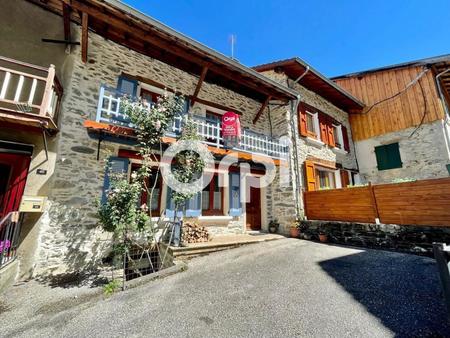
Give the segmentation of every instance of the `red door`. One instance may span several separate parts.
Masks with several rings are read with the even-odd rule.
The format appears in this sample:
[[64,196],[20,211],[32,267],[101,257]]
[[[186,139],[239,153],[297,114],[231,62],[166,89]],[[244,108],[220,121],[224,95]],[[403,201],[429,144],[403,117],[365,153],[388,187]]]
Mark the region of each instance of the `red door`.
[[251,187],[250,190],[250,202],[246,204],[246,226],[248,230],[261,230],[261,205],[260,190],[259,188]]
[[31,159],[30,156],[17,154],[5,153],[0,153],[0,220],[10,212],[19,210],[21,200],[24,190],[28,173],[29,164]]

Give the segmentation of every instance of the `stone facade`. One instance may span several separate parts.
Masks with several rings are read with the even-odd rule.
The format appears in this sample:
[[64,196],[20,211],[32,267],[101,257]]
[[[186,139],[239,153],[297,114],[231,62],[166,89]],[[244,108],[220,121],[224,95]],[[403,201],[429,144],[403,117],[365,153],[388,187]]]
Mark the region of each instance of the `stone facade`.
[[[72,71],[69,83],[66,85],[60,120],[61,130],[57,138],[58,152],[52,187],[50,192],[48,209],[39,222],[40,231],[39,246],[36,256],[36,274],[59,273],[84,269],[94,269],[109,249],[110,237],[100,229],[96,215],[96,202],[100,197],[102,191],[104,171],[104,160],[111,155],[117,155],[120,149],[134,149],[134,147],[108,141],[102,141],[100,149],[100,161],[96,160],[98,141],[89,136],[83,124],[85,120],[95,120],[100,84],[116,87],[118,78],[123,72],[151,79],[179,92],[184,95],[190,95],[194,92],[198,78],[157,60],[142,55],[89,32],[88,64],[82,64],[79,47],[73,48],[66,62],[70,63]],[[265,113],[256,124],[252,123],[253,118],[260,107],[261,103],[227,89],[208,83],[204,83],[198,97],[242,112],[241,123],[242,127],[266,134],[270,133],[270,123]],[[282,190],[277,194],[272,194],[272,188],[267,188],[265,202],[266,224],[273,217],[277,217],[277,203],[285,203],[287,208],[292,211],[293,207],[288,200],[279,198]],[[239,217],[226,226],[231,232],[236,232],[236,222],[240,222],[243,229],[243,218]],[[274,135],[280,135],[286,128],[280,125],[273,129]],[[78,39],[80,32],[79,26],[72,26],[74,39]],[[274,114],[286,115],[286,107],[278,109]],[[293,200],[292,191],[285,194]],[[203,109],[194,105],[193,110]]]
[[[356,142],[356,147],[360,172],[363,179],[374,183],[387,183],[391,182],[395,179],[420,179],[448,177],[449,173],[447,170],[446,165],[450,163],[449,151],[446,141],[445,128],[443,120],[438,120],[433,122],[424,124],[418,129],[414,127],[382,135],[365,140]],[[402,167],[388,170],[378,170],[375,152],[375,146],[390,144],[399,142],[399,149],[402,163]]]
[[[295,137],[297,145],[297,157],[299,170],[292,171],[292,191],[276,191],[276,208],[281,208],[283,214],[282,233],[288,233],[288,226],[295,216],[295,204],[292,206],[292,198],[289,194],[293,192],[295,195],[297,180],[299,185],[298,201],[300,209],[300,214],[304,212],[303,207],[303,203],[301,191],[305,190],[304,174],[303,173],[305,160],[311,157],[336,163],[341,164],[343,168],[356,170],[357,167],[349,121],[348,114],[331,103],[319,95],[309,90],[298,84],[294,84],[294,89],[300,94],[300,101],[305,103],[318,109],[331,117],[347,128],[350,145],[350,152],[337,151],[326,145],[316,145],[308,142],[306,138],[299,135],[298,126],[298,113],[290,114],[291,109],[287,109],[287,115],[280,111],[273,118],[273,125],[278,130],[284,130],[288,126],[288,135],[290,138]],[[290,79],[285,74],[273,71],[266,71],[261,73],[271,78],[282,84],[289,86]],[[294,156],[296,155],[291,151],[291,169],[296,167]],[[294,151],[295,147],[293,145],[292,150]]]

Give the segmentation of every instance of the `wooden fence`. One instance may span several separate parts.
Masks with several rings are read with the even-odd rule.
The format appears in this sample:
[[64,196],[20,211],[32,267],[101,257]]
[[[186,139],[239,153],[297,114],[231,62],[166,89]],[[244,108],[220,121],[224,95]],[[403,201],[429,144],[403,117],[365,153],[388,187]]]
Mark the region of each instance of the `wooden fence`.
[[416,225],[433,226],[450,226],[450,178],[417,181],[413,182],[392,184],[372,185],[361,187],[305,192],[305,214],[309,220],[319,220],[375,223],[377,217],[381,223],[390,224]]

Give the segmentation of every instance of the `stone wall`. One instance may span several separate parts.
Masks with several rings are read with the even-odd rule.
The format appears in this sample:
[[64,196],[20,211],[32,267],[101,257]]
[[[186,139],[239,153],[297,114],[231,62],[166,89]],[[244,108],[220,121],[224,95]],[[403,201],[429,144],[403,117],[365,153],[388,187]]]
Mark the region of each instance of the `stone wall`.
[[[292,114],[290,108],[284,107],[284,111],[279,107],[272,115],[272,124],[276,129],[285,131],[283,135],[287,134],[291,139],[294,134],[297,142],[297,157],[300,170],[296,170],[292,171],[291,184],[292,190],[275,191],[274,195],[274,210],[280,208],[283,215],[283,222],[281,231],[284,233],[289,233],[289,224],[295,216],[295,205],[290,204],[296,191],[296,178],[299,183],[299,191],[304,190],[303,164],[308,157],[313,157],[341,164],[344,168],[356,170],[357,168],[348,116],[346,112],[340,109],[322,97],[298,84],[295,84],[294,89],[300,94],[300,100],[320,110],[333,118],[347,128],[349,134],[350,152],[346,153],[332,149],[326,145],[317,146],[307,142],[306,138],[299,135],[298,124],[298,117],[297,113]],[[262,73],[278,82],[287,86],[289,81],[291,82],[285,74],[273,71],[267,71]],[[295,168],[295,162],[294,155],[291,151],[290,162],[291,168]],[[300,212],[303,212],[303,204],[302,195],[300,192],[299,195]]]
[[[100,197],[103,184],[104,166],[103,161],[111,155],[117,155],[119,148],[133,149],[133,147],[103,140],[100,149],[100,161],[96,160],[98,141],[90,137],[82,123],[87,119],[95,120],[100,85],[104,84],[115,87],[119,76],[123,72],[148,78],[161,83],[186,95],[190,95],[194,92],[198,78],[157,60],[144,56],[89,32],[88,63],[82,64],[79,47],[74,47],[66,62],[71,64],[72,72],[70,81],[66,87],[61,114],[61,131],[58,137],[58,154],[49,201],[48,209],[39,222],[40,230],[39,247],[36,257],[36,274],[54,274],[85,269],[94,269],[109,249],[110,236],[102,232],[97,224],[96,209],[96,202]],[[270,129],[267,114],[263,115],[255,125],[251,122],[260,107],[261,103],[231,91],[209,83],[204,83],[199,94],[199,98],[243,112],[240,124],[257,132],[268,133]],[[268,212],[268,221],[272,216],[271,209],[275,203],[271,193],[271,189],[267,189]],[[75,40],[79,39],[80,31],[79,26],[71,26]]]
[[[445,139],[443,120],[438,120],[431,123],[423,124],[416,132],[414,127],[382,135],[365,140],[356,142],[357,155],[361,174],[365,181],[370,181],[374,183],[389,183],[396,179],[405,179],[409,178],[414,179],[440,178],[449,176],[446,165],[450,163],[448,150]],[[399,142],[399,148],[402,164],[401,168],[378,171],[377,164],[375,153],[375,147],[381,145],[395,143]]]
[[398,251],[428,255],[432,256],[432,242],[450,243],[450,228],[402,225],[386,224],[379,224],[319,221],[305,221],[307,229],[302,231],[300,237],[306,239],[319,240],[318,236],[320,231],[326,233],[328,237],[328,242],[373,248],[388,249]]

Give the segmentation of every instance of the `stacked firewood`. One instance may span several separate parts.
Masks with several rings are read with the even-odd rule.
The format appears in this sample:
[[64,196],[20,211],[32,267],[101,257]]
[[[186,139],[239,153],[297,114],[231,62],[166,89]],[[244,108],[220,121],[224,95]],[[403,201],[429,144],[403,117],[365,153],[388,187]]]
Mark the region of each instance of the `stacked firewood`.
[[209,241],[209,235],[208,230],[204,227],[195,222],[185,222],[183,223],[182,234],[182,242],[185,243],[196,243],[205,242]]

